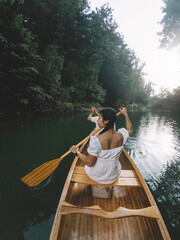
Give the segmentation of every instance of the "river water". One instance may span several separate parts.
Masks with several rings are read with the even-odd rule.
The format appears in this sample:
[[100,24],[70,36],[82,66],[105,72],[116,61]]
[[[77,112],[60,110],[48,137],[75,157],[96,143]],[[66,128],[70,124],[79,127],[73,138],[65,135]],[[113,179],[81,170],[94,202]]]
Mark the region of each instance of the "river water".
[[[46,182],[37,187],[30,189],[19,180],[25,175],[41,164],[45,162],[59,157],[69,150],[70,146],[79,142],[86,137],[93,128],[94,124],[87,121],[87,114],[74,114],[70,115],[45,117],[37,117],[26,119],[0,120],[0,162],[1,166],[0,183],[0,239],[7,240],[48,240],[54,216],[65,180],[74,156],[71,154],[64,159],[56,170]],[[130,112],[129,115],[133,125],[133,133],[126,145],[126,149],[140,170],[150,189],[160,210],[172,239],[179,239],[180,233],[180,116],[169,114],[144,113]],[[124,118],[120,115],[117,121],[117,128],[125,126]]]

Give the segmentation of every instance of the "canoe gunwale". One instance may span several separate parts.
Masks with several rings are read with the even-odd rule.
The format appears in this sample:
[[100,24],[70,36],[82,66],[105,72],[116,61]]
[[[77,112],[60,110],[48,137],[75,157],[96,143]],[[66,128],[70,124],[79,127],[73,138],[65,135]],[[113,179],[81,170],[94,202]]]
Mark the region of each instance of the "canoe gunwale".
[[[60,212],[61,204],[65,199],[68,191],[71,180],[73,173],[74,170],[76,165],[79,158],[77,155],[76,157],[75,157],[70,169],[64,185],[60,199],[55,216],[51,232],[49,240],[54,240],[58,238],[59,229],[61,221],[62,215]],[[80,148],[79,152],[82,152],[84,148],[88,141],[87,139],[86,143],[85,141]]]
[[171,239],[166,227],[166,226],[160,212],[156,203],[152,195],[148,186],[145,181],[136,165],[131,158],[125,149],[124,147],[123,152],[126,156],[132,165],[142,185],[150,203],[150,205],[156,207],[156,208],[158,211],[158,215],[160,216],[157,220],[157,222],[161,231],[163,238],[163,239],[167,239],[169,240]]
[[[57,240],[58,238],[62,216],[72,214],[83,214],[92,215],[92,209],[96,209],[100,207],[95,205],[96,206],[85,207],[75,206],[70,203],[68,203],[65,201],[69,188],[71,182],[73,182],[72,179],[73,174],[75,170],[79,156],[75,157],[68,174],[60,199],[57,209],[53,224],[52,229],[49,240]],[[149,208],[151,209],[152,213],[151,219],[152,217],[156,220],[162,235],[162,239],[166,239],[169,240],[171,239],[167,230],[164,222],[160,212],[152,195],[146,183],[139,170],[131,158],[128,154],[125,149],[123,149],[123,153],[129,161],[132,166],[141,185],[141,186],[144,190],[150,205]],[[104,217],[104,212],[99,209],[100,213],[99,215],[95,215],[95,216]],[[81,152],[82,152],[88,141],[81,146],[80,151]],[[143,208],[141,209],[126,209],[129,210],[133,210],[138,211],[143,210]],[[117,210],[123,207],[119,207],[115,212],[119,214],[119,216],[121,215]],[[148,216],[138,215],[137,216],[147,217],[149,218],[149,214],[146,214]],[[111,215],[113,216],[111,212],[106,212],[106,214]],[[120,216],[123,217],[130,217],[130,214],[126,216]],[[66,212],[67,208],[71,210]],[[133,217],[133,213],[132,215],[131,217]],[[72,205],[70,206],[67,205]]]

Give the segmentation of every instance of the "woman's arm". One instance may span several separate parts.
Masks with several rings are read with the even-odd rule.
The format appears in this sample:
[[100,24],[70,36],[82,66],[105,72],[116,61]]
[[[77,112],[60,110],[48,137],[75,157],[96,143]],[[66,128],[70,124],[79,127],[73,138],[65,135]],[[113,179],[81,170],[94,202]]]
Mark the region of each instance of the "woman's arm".
[[126,128],[126,130],[130,133],[128,134],[132,134],[133,130],[132,129],[132,124],[129,118],[127,113],[127,109],[125,108],[120,107],[122,108],[119,109],[124,116],[125,116]]
[[94,111],[95,113],[95,108],[93,106],[91,109],[91,113],[89,115],[87,119],[89,121],[91,121],[91,119],[93,115]]
[[89,154],[87,156],[82,154],[78,151],[78,149],[74,144],[70,149],[75,155],[77,152],[78,157],[88,166],[91,167],[96,163],[97,157],[94,156]]

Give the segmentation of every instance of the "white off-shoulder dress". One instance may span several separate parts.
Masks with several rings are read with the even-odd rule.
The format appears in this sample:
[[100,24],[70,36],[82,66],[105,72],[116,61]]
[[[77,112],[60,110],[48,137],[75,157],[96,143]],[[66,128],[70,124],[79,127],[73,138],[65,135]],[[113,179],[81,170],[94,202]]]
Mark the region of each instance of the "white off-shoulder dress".
[[90,139],[90,143],[88,149],[87,148],[88,153],[98,158],[94,166],[91,167],[85,166],[85,171],[88,176],[93,180],[99,183],[104,184],[110,184],[115,182],[119,177],[121,170],[121,166],[119,162],[119,157],[121,153],[125,143],[127,142],[129,135],[128,131],[124,128],[121,128],[117,130],[122,134],[123,138],[123,142],[122,146],[116,148],[105,150],[101,149],[101,144],[96,136],[92,136]]

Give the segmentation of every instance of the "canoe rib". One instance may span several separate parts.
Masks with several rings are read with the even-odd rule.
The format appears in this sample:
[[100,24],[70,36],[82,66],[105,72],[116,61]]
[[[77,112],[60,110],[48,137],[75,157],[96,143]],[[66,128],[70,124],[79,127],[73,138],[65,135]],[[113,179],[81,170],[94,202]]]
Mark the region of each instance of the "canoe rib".
[[[68,175],[64,186],[56,213],[50,237],[50,240],[69,239],[73,240],[86,239],[91,239],[95,240],[100,239],[112,239],[117,240],[122,238],[130,240],[139,239],[147,240],[148,239],[167,240],[171,239],[165,225],[161,215],[152,195],[148,187],[139,170],[124,148],[119,160],[124,166],[119,179],[125,180],[128,179],[128,181],[137,178],[140,183],[141,189],[134,186],[129,188],[123,187],[124,191],[126,190],[127,196],[127,205],[124,198],[116,199],[114,196],[111,202],[114,207],[110,209],[106,198],[102,204],[103,199],[92,199],[88,200],[88,193],[86,194],[78,195],[76,191],[76,186],[72,177],[78,178],[78,176],[84,175],[84,168],[77,156],[73,162]],[[86,185],[99,185],[86,175],[92,182],[84,184],[84,180],[79,182],[75,181],[79,187],[77,189],[86,189]],[[110,218],[116,212],[118,218],[106,219],[108,218],[99,216],[109,214]],[[80,152],[86,153],[86,143],[84,143],[80,149]],[[107,211],[105,214],[101,208],[96,205],[104,206]],[[117,209],[113,212],[107,212],[111,209]],[[134,194],[129,195],[130,191],[135,191]],[[101,215],[93,215],[94,210],[95,212]],[[76,207],[76,201],[81,205]],[[136,199],[136,193],[138,193]],[[142,200],[140,195],[142,195]]]
[[72,214],[83,214],[101,217],[106,218],[117,218],[130,217],[139,216],[151,218],[155,218],[155,219],[159,218],[159,215],[157,209],[153,206],[140,209],[130,209],[122,207],[120,207],[116,210],[111,212],[104,211],[100,206],[96,205],[88,207],[77,206],[70,204],[66,202],[62,202],[61,210],[61,214],[63,215]]
[[84,167],[76,166],[74,171],[72,177],[71,181],[73,182],[85,184],[92,185],[109,186],[129,186],[140,187],[142,186],[135,172],[136,171],[130,170],[121,170],[121,172],[120,176],[116,181],[115,183],[111,184],[101,184],[96,182],[89,178],[85,172]]

